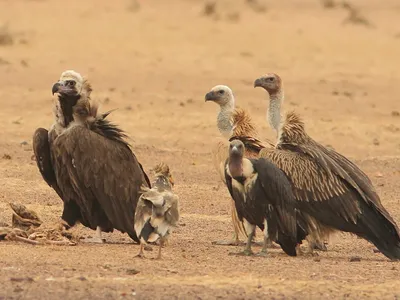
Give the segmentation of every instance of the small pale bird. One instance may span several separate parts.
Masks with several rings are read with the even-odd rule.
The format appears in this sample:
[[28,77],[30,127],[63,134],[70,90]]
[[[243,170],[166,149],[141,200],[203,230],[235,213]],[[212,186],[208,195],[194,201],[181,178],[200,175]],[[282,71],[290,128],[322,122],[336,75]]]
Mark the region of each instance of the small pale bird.
[[136,210],[134,228],[140,240],[140,251],[138,255],[140,257],[144,256],[143,250],[146,243],[153,242],[159,240],[159,250],[157,259],[161,259],[161,251],[164,244],[173,228],[176,227],[179,219],[179,197],[172,192],[172,188],[174,184],[173,178],[170,172],[168,165],[160,162],[153,170],[155,173],[155,180],[152,185],[151,189],[144,186],[142,188],[142,194],[139,199]]

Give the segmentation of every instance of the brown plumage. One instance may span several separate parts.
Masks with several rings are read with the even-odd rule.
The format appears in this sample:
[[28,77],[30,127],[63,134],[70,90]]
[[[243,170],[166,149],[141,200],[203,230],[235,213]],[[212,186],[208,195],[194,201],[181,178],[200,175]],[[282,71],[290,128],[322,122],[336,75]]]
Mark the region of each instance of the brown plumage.
[[[205,101],[212,101],[216,103],[220,106],[220,111],[217,118],[217,126],[221,134],[225,138],[218,138],[212,150],[212,157],[214,166],[220,176],[222,181],[226,184],[225,179],[225,162],[228,157],[228,149],[230,141],[236,139],[242,141],[245,146],[245,157],[250,158],[256,158],[261,149],[268,146],[272,146],[270,142],[264,143],[257,138],[258,134],[250,115],[242,108],[235,107],[235,101],[232,90],[228,86],[218,85],[213,88],[205,96]],[[231,212],[232,222],[234,227],[235,237],[234,241],[219,241],[215,244],[239,244],[239,235],[247,236],[244,227],[243,222],[239,220],[236,210],[234,206],[234,202],[232,199],[231,206]]]
[[300,211],[309,221],[309,231],[317,235],[330,230],[338,230],[353,233],[371,242],[385,255],[391,259],[400,260],[400,239],[398,227],[392,218],[383,206],[368,177],[356,165],[334,150],[326,148],[312,139],[305,131],[304,125],[299,116],[292,112],[287,114],[286,118],[281,125],[279,108],[283,100],[283,92],[281,80],[277,74],[268,74],[255,81],[255,86],[261,86],[270,93],[270,106],[268,114],[269,121],[273,128],[278,131],[278,142],[275,149],[264,149],[260,152],[260,156],[269,159],[285,172],[292,184],[295,197]]
[[172,192],[172,188],[174,184],[173,178],[168,166],[164,163],[160,163],[153,169],[156,179],[153,183],[151,189],[146,187],[142,188],[142,194],[139,199],[135,214],[135,223],[134,227],[140,240],[141,246],[138,256],[143,257],[143,251],[144,245],[148,242],[160,241],[158,257],[156,258],[161,259],[161,250],[164,243],[167,239],[173,228],[176,227],[179,220],[179,197]]
[[142,185],[151,186],[147,176],[125,139],[126,135],[121,130],[106,119],[109,113],[98,114],[96,105],[90,101],[91,86],[80,74],[73,71],[67,71],[62,74],[60,79],[53,87],[52,92],[58,94],[54,107],[55,122],[49,132],[42,128],[36,130],[33,140],[33,147],[38,167],[44,179],[57,193],[64,202],[62,218],[70,227],[79,222],[89,228],[96,229],[101,236],[101,231],[110,232],[116,229],[122,232],[127,232],[132,239],[138,241],[134,228],[134,213]]

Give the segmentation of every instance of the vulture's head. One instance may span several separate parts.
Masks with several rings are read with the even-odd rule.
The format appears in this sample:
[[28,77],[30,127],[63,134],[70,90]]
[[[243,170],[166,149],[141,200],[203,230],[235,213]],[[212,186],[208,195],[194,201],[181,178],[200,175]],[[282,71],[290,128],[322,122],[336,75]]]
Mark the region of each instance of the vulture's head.
[[53,96],[56,93],[62,96],[77,98],[84,97],[88,98],[92,90],[89,82],[77,72],[72,70],[67,70],[62,73],[58,82],[55,83],[52,88],[52,92]]
[[205,101],[212,101],[220,105],[221,106],[223,106],[227,104],[234,104],[234,98],[232,90],[227,86],[222,85],[218,85],[214,87],[205,95]]
[[229,168],[230,172],[233,177],[239,177],[243,175],[243,158],[245,150],[245,147],[242,141],[238,140],[233,140],[230,142],[229,149]]
[[172,175],[170,171],[170,169],[168,165],[164,163],[160,163],[156,165],[152,170],[155,174],[155,177],[160,178],[158,177],[162,177],[168,180],[168,181],[172,188],[173,185],[174,187],[174,180]]
[[282,87],[282,81],[278,74],[273,73],[269,73],[255,80],[254,85],[254,87],[261,87],[265,89],[269,94],[274,94],[280,91]]

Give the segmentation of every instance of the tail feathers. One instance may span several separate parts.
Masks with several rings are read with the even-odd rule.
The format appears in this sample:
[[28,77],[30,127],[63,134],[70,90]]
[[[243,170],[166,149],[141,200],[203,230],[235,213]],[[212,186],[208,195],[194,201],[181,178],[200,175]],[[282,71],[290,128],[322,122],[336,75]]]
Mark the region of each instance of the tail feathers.
[[366,204],[364,206],[362,216],[359,220],[359,225],[366,229],[363,233],[356,234],[366,239],[372,243],[387,257],[392,260],[400,260],[400,238],[399,234],[398,229],[395,223],[388,219],[377,209]]
[[143,239],[147,242],[148,241],[150,236],[153,232],[154,231],[154,227],[150,224],[150,218],[145,224],[142,229],[139,235],[139,239]]

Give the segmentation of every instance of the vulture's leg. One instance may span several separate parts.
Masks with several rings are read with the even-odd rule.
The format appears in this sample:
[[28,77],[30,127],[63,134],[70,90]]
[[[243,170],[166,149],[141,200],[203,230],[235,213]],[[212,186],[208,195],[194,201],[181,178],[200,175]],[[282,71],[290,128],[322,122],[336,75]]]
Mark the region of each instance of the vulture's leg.
[[325,242],[318,240],[314,240],[310,241],[310,248],[312,248],[314,250],[327,251],[327,247],[325,243]]
[[159,261],[162,257],[161,254],[162,248],[164,244],[164,240],[161,236],[159,243],[159,249],[157,258]]
[[268,236],[264,235],[264,241],[262,249],[257,255],[258,256],[265,256],[263,257],[267,256],[268,250],[267,252],[267,248],[270,248],[272,244],[271,240]]
[[141,242],[140,245],[140,250],[138,254],[139,255],[135,255],[137,256],[135,257],[144,258],[144,245],[145,247],[144,243]]
[[233,235],[232,240],[224,240],[216,241],[212,242],[212,244],[217,245],[236,246],[244,244],[241,242],[239,238],[241,232],[243,235],[247,235],[245,233],[245,229],[243,224],[244,223],[239,220],[236,209],[235,204],[233,200],[231,200],[231,212],[232,222],[234,230],[234,234]]
[[255,225],[253,229],[248,236],[246,246],[243,252],[243,254],[249,256],[253,254],[253,251],[252,253],[251,247],[254,235],[255,235]]

